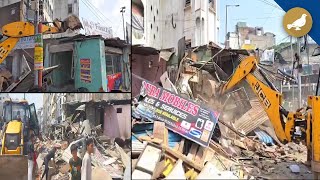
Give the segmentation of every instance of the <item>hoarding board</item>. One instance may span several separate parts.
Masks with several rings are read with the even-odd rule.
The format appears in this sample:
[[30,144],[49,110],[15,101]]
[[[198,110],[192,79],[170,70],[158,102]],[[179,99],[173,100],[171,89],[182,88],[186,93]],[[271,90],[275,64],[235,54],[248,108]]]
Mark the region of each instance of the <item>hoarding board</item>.
[[144,98],[139,103],[137,110],[140,115],[146,118],[165,122],[167,128],[196,143],[203,146],[208,146],[212,135],[218,120],[219,114],[217,111],[210,110],[204,106],[200,105],[193,101],[182,97],[176,94],[166,90],[147,81],[142,81],[141,94]]

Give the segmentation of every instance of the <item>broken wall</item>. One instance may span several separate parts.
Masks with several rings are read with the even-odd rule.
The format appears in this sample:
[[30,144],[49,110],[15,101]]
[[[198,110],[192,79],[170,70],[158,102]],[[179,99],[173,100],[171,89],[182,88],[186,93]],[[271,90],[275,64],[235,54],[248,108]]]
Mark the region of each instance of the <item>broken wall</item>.
[[104,128],[103,126],[104,131],[104,135],[108,136],[110,138],[115,138],[119,137],[123,139],[127,139],[130,138],[131,134],[131,105],[129,104],[125,104],[127,105],[122,105],[106,106],[104,112]]
[[[162,60],[161,59],[159,63],[159,55],[153,55],[147,56],[135,54],[133,54],[132,57],[132,72],[137,75],[151,82],[160,82],[160,78],[162,74],[166,71],[166,67],[167,63],[166,61]],[[132,79],[132,95],[133,97],[139,94],[142,81],[134,77]],[[149,62],[152,61],[152,67],[149,68]]]

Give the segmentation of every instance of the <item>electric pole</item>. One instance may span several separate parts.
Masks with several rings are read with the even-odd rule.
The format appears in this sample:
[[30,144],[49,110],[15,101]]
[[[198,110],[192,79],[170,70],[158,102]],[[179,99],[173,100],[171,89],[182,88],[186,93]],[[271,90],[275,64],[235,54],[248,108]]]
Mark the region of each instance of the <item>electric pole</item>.
[[43,61],[43,38],[41,32],[40,15],[40,11],[39,0],[35,0],[36,9],[35,14],[35,19],[34,23],[35,29],[35,39],[34,58],[34,77],[35,75],[34,84],[35,88],[40,89],[42,89],[42,79]]
[[125,40],[126,40],[125,26],[124,21],[124,15],[126,7],[125,6],[120,8],[120,13],[122,13],[123,25],[124,41]]

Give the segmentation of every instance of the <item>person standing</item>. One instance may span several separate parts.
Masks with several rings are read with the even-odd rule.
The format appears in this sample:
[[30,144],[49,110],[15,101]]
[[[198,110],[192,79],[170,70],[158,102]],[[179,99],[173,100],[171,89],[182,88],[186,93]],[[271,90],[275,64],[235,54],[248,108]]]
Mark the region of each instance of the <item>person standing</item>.
[[71,144],[70,151],[71,149],[72,158],[69,160],[70,170],[72,176],[71,180],[81,180],[81,171],[82,161],[77,155],[77,147],[74,143],[72,146]]
[[35,139],[34,134],[31,134],[30,136],[30,140],[27,144],[28,160],[28,180],[32,180],[33,175],[34,161],[34,157],[35,153],[34,146]]
[[91,159],[90,154],[94,152],[94,146],[93,139],[89,138],[86,141],[86,152],[84,157],[82,161],[81,174],[81,180],[91,180],[92,178],[92,172]]
[[56,147],[52,147],[54,148],[50,151],[49,152],[45,157],[44,160],[43,165],[45,165],[45,169],[42,175],[41,180],[43,179],[44,175],[46,175],[46,180],[48,180],[49,164],[50,160],[52,159],[54,160],[55,153],[56,151]]

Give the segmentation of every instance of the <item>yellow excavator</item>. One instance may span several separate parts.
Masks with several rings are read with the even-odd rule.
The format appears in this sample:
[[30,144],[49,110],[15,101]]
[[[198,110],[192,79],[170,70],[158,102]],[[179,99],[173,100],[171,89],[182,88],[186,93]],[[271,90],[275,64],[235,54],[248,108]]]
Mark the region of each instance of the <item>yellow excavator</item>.
[[[299,109],[295,112],[289,112],[282,107],[282,95],[271,82],[270,82],[265,73],[259,66],[258,62],[254,56],[250,56],[242,60],[233,74],[229,79],[220,86],[218,95],[222,95],[229,91],[243,80],[246,80],[259,100],[270,120],[277,136],[281,142],[285,144],[289,142],[303,142],[306,144],[308,151],[308,159],[311,163],[312,170],[317,178],[320,172],[320,97],[317,92],[316,95],[308,97],[308,107]],[[317,90],[318,91],[319,82],[318,81]],[[258,79],[256,73],[258,73],[259,78]],[[262,80],[260,80],[262,76]]]
[[27,179],[27,170],[28,165],[27,154],[27,150],[26,146],[28,141],[31,134],[38,136],[39,134],[39,126],[35,108],[34,104],[29,105],[28,101],[24,100],[18,101],[14,101],[10,99],[4,101],[3,106],[3,115],[1,121],[1,132],[0,137],[1,137],[0,168],[0,177],[7,179]]
[[[33,24],[29,22],[24,22],[18,21],[20,22],[14,22],[6,25],[2,27],[2,30],[0,34],[0,64],[2,63],[16,45],[21,37],[26,37],[35,35],[35,29],[34,24]],[[40,32],[38,33],[49,34],[60,33],[65,32],[69,29],[73,30],[77,30],[83,28],[83,27],[78,17],[74,15],[71,15],[63,21],[61,21],[57,19],[52,22],[44,22],[39,25]],[[2,43],[1,39],[3,39],[6,38]],[[49,24],[53,24],[53,26],[51,25]]]

